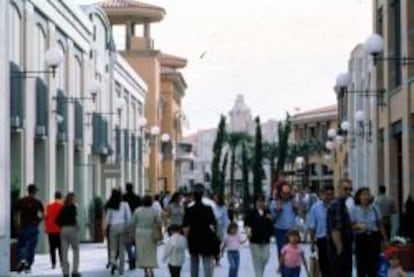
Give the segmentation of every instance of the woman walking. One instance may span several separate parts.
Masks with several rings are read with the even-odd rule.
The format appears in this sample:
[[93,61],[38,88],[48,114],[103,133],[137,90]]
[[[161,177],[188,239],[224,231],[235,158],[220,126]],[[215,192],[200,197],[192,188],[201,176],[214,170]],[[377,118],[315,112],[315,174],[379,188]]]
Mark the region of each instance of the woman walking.
[[152,207],[152,199],[150,195],[145,195],[142,202],[143,206],[136,209],[132,217],[132,225],[135,235],[136,248],[140,250],[137,255],[136,266],[144,269],[145,277],[154,277],[153,268],[158,267],[157,258],[157,243],[161,236],[161,224],[158,212],[154,211]]
[[277,199],[274,200],[272,204],[271,211],[275,220],[274,227],[275,233],[276,243],[278,250],[279,258],[280,256],[280,252],[284,245],[287,243],[286,236],[289,230],[295,228],[296,224],[296,217],[298,208],[298,204],[293,198],[289,184],[286,182],[280,186],[280,191],[277,196]]
[[175,225],[180,226],[181,228],[183,221],[184,213],[184,209],[181,203],[181,193],[177,192],[176,192],[172,195],[171,199],[165,209],[165,214],[167,221],[168,230],[168,234],[171,235],[170,226]]
[[108,202],[108,209],[106,215],[106,223],[111,225],[109,232],[110,242],[110,260],[111,274],[113,275],[117,269],[120,275],[122,275],[124,271],[125,257],[124,253],[125,249],[126,236],[128,232],[128,229],[131,218],[131,212],[128,203],[122,200],[122,196],[120,190],[112,190],[111,196]]
[[61,233],[60,237],[61,241],[62,257],[62,271],[64,277],[69,277],[69,272],[70,272],[68,259],[69,245],[72,249],[73,255],[73,262],[72,277],[80,277],[79,268],[79,227],[76,219],[77,215],[77,208],[75,204],[76,199],[75,194],[72,192],[68,193],[65,199],[63,207],[60,212],[56,220],[57,224],[61,227]]
[[387,239],[386,233],[381,220],[382,216],[377,206],[371,203],[371,196],[369,188],[365,187],[358,189],[355,195],[355,205],[351,211],[351,220],[355,234],[355,249],[357,273],[358,277],[373,277],[377,276],[378,266],[378,262],[380,251],[381,241],[383,239],[385,243]]

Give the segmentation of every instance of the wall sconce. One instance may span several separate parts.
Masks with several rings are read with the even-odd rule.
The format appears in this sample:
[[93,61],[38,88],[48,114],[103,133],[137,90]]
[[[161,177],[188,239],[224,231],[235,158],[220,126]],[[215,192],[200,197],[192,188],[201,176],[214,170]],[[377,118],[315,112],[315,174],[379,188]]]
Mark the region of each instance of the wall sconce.
[[334,88],[335,92],[336,93],[338,97],[343,97],[345,94],[350,93],[354,93],[359,95],[362,96],[368,97],[373,96],[377,97],[377,103],[380,107],[385,105],[384,97],[385,91],[385,89],[371,90],[367,89],[363,90],[348,90],[348,86],[349,86],[351,82],[351,78],[349,73],[347,71],[346,73],[342,73],[337,76],[336,81]]
[[63,101],[73,103],[77,101],[78,100],[90,100],[95,103],[97,95],[100,93],[100,84],[96,81],[94,80],[91,85],[89,89],[89,91],[90,97],[74,97],[58,96],[54,96],[53,99],[59,101]]
[[355,114],[355,119],[358,125],[358,129],[357,133],[361,138],[366,137],[368,142],[372,141],[371,140],[372,132],[372,125],[371,120],[367,120],[369,121],[365,123],[366,119],[365,118],[365,112],[361,110],[358,110]]
[[39,74],[41,73],[52,74],[53,79],[55,76],[57,67],[59,66],[63,59],[63,54],[59,47],[55,46],[48,49],[45,54],[45,62],[47,66],[50,69],[46,70],[29,70],[18,72],[11,72],[11,77],[14,78],[35,78],[39,76],[32,76],[29,74]]
[[[366,137],[367,141],[367,142],[371,142],[372,132],[372,123],[370,119],[369,121],[365,123],[366,119],[365,116],[365,112],[361,110],[359,110],[355,113],[354,117],[357,125],[356,130],[352,131],[350,129],[350,123],[347,121],[343,121],[340,125],[340,129],[344,136],[340,136],[345,140],[346,136],[349,135],[357,136],[362,138]],[[355,147],[354,146],[353,144],[354,140],[353,138],[351,141],[351,148]],[[340,141],[343,139],[339,138],[336,138],[336,141]]]
[[166,133],[165,133],[161,135],[161,139],[162,143],[166,143],[170,142],[170,135]]
[[382,36],[376,33],[374,33],[367,38],[364,44],[364,47],[368,53],[372,55],[374,64],[375,65],[380,61],[397,61],[401,63],[403,65],[407,65],[414,64],[414,58],[412,57],[382,57],[381,55],[384,49],[384,40]]

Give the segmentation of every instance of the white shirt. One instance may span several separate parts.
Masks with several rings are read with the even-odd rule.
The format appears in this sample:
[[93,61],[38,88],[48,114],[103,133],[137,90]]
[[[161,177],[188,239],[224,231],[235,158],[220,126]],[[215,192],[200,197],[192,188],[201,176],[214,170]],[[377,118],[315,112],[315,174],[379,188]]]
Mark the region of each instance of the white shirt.
[[164,252],[163,260],[169,264],[169,265],[176,266],[181,266],[184,264],[185,258],[185,250],[187,247],[187,242],[183,235],[177,234],[173,234],[167,241],[165,245]]
[[160,205],[159,201],[154,201],[152,205],[152,209],[156,212],[157,212],[157,215],[160,216],[162,211],[163,210],[161,205]]
[[131,219],[131,212],[129,206],[127,202],[122,201],[120,204],[119,209],[117,210],[112,209],[108,209],[108,211],[106,215],[106,221],[107,223],[112,225],[129,223]]

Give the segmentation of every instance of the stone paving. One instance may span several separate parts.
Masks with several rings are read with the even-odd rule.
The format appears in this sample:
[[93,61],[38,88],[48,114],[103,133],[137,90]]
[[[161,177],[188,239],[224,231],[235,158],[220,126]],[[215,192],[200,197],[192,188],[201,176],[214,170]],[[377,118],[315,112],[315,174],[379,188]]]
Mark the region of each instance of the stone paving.
[[[109,270],[105,269],[105,267],[107,260],[105,244],[81,244],[80,261],[80,270],[83,277],[92,277],[111,276]],[[37,254],[35,262],[31,274],[23,274],[12,273],[12,276],[54,276],[62,276],[60,269],[51,269],[49,254]],[[241,248],[241,257],[239,275],[240,277],[249,276],[254,277],[254,273],[251,258],[250,251],[247,244]],[[276,276],[277,261],[276,256],[276,248],[274,242],[271,245],[271,256],[264,276]],[[167,265],[162,262],[163,245],[160,245],[158,251],[158,256],[159,268],[155,270],[155,276],[164,277],[169,276]],[[228,276],[228,264],[226,256],[225,254],[221,261],[221,265],[216,267],[214,273],[214,277]],[[184,265],[181,276],[186,277],[190,277],[190,260],[189,255]],[[138,269],[133,271],[128,271],[128,267],[126,264],[124,276],[144,276],[143,271]],[[304,270],[300,276],[306,276]],[[69,257],[71,258],[71,253]]]

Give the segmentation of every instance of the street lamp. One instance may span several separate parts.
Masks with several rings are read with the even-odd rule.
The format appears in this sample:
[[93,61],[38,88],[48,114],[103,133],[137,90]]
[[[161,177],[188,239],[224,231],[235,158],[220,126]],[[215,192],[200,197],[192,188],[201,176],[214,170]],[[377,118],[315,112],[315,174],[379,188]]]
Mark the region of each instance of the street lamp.
[[345,73],[341,73],[337,76],[334,88],[335,93],[336,93],[338,98],[342,98],[345,94],[352,93],[358,94],[359,96],[368,97],[373,96],[377,97],[377,102],[379,106],[381,106],[385,105],[384,99],[385,89],[371,90],[367,89],[359,90],[349,90],[348,88],[351,83],[351,78],[350,74],[347,72]]
[[12,71],[11,73],[11,77],[14,78],[35,78],[39,76],[29,74],[39,74],[41,73],[52,74],[53,79],[55,76],[57,67],[60,65],[63,60],[64,56],[63,53],[59,47],[55,46],[50,48],[45,52],[45,63],[48,69],[49,70],[34,70],[16,71]]
[[296,172],[298,176],[299,174],[300,180],[300,184],[302,188],[305,184],[305,179],[306,169],[304,167],[305,160],[304,157],[300,156],[297,156],[295,160],[296,166],[297,166],[297,170]]
[[372,55],[374,64],[375,65],[380,61],[395,61],[399,62],[403,65],[410,65],[414,64],[414,58],[412,57],[382,57],[381,55],[384,49],[384,40],[382,36],[380,34],[374,33],[367,38],[364,44],[364,47],[367,52]]

